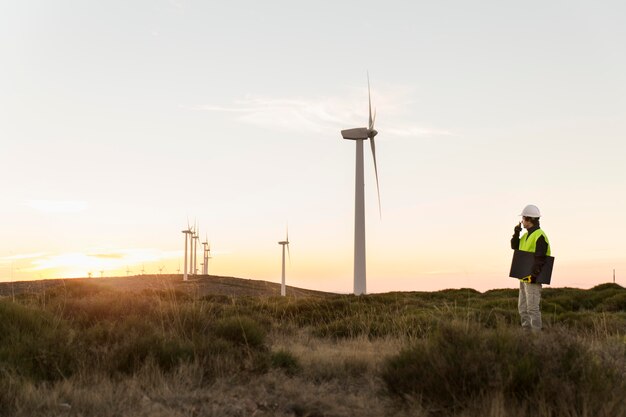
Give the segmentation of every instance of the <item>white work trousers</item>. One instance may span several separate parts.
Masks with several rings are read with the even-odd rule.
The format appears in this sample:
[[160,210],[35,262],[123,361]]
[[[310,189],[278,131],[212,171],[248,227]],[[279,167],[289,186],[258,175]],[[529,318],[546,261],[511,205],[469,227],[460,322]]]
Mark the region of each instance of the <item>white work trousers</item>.
[[535,331],[540,331],[542,327],[542,323],[540,307],[540,302],[542,285],[538,283],[526,283],[520,281],[520,285],[518,305],[518,309],[521,320],[521,324],[524,329],[529,329]]

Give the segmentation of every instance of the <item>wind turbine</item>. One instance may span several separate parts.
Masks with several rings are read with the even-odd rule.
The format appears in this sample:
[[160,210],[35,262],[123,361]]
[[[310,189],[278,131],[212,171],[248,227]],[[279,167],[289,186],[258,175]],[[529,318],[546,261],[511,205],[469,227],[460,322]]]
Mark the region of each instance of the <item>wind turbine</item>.
[[208,248],[207,250],[208,244],[208,236],[206,236],[204,242],[202,242],[203,248],[203,264],[202,262],[203,268],[203,275],[208,275]]
[[194,237],[193,235],[194,241],[194,270],[193,268],[194,275],[197,275],[198,274],[197,263],[197,253],[199,237],[197,233],[194,233]]
[[209,271],[208,268],[208,264],[210,259],[212,259],[211,254],[211,245],[209,241],[207,239],[208,244],[207,248],[206,261],[206,274],[207,276]]
[[280,241],[278,242],[282,247],[282,269],[281,290],[281,296],[286,296],[285,275],[285,245],[287,248],[288,254],[290,259],[289,245],[288,234],[288,227],[286,233],[286,238],[284,241]]
[[191,237],[188,235],[192,235],[192,231],[188,223],[188,227],[187,229],[182,231],[182,232],[185,236],[185,241],[184,262],[184,273],[183,280],[186,281],[188,280],[188,264],[187,260],[188,256],[188,240],[191,241]]
[[341,130],[342,138],[356,141],[356,164],[355,187],[355,234],[354,257],[354,295],[366,294],[366,256],[365,233],[364,192],[364,171],[363,142],[369,139],[374,163],[378,196],[379,210],[380,213],[380,196],[377,169],[374,137],[379,133],[374,129],[375,115],[372,118],[372,112],[370,88],[368,75],[369,122],[368,127]]
[[196,275],[197,273],[197,252],[198,230],[199,230],[197,222],[195,222],[192,237],[191,235],[192,243],[192,251],[191,266],[191,271],[192,275]]

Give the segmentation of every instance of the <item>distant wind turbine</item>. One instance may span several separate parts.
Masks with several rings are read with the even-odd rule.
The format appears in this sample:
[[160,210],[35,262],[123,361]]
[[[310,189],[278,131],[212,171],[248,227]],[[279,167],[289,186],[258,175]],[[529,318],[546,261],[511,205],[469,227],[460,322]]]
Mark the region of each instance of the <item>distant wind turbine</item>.
[[188,261],[187,263],[188,255],[188,241],[192,242],[191,241],[191,239],[192,231],[188,223],[188,227],[187,229],[182,231],[182,232],[185,236],[185,240],[184,261],[184,273],[183,280],[186,281],[188,280]]
[[372,118],[372,112],[370,88],[368,75],[369,124],[367,128],[355,128],[340,131],[344,139],[356,140],[356,164],[355,187],[355,235],[354,258],[354,294],[359,295],[366,294],[366,256],[365,233],[364,192],[364,171],[363,142],[369,138],[374,164],[378,196],[379,210],[380,213],[380,196],[378,179],[374,137],[379,133],[374,129],[375,117],[375,111]]
[[197,273],[197,250],[198,232],[199,228],[198,227],[197,220],[194,225],[194,228],[192,236],[191,235],[192,241],[192,250],[191,271],[192,275],[196,275]]
[[206,274],[207,276],[209,271],[208,268],[209,260],[212,259],[211,252],[211,245],[210,241],[207,240],[208,246],[207,244],[206,262]]
[[197,233],[195,233],[193,237],[194,239],[194,275],[197,275],[198,273],[197,262],[197,253],[199,237]]
[[281,296],[286,296],[285,273],[285,247],[287,247],[287,251],[290,259],[289,244],[288,233],[288,229],[287,227],[286,235],[286,239],[283,241],[278,242],[282,247],[282,268],[281,291]]
[[208,236],[206,236],[204,242],[202,242],[203,248],[203,264],[202,262],[203,268],[203,275],[208,275],[208,248],[207,250],[208,244]]

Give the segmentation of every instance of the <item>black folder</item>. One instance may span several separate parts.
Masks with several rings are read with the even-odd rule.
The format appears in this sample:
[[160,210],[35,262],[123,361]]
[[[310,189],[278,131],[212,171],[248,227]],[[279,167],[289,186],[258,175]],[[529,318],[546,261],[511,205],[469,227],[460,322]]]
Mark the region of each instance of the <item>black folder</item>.
[[[509,277],[520,279],[525,277],[531,275],[535,257],[534,253],[520,250],[514,250],[514,252]],[[546,256],[546,261],[542,268],[540,275],[537,278],[537,283],[546,284],[550,284],[554,261],[554,257],[550,256]]]

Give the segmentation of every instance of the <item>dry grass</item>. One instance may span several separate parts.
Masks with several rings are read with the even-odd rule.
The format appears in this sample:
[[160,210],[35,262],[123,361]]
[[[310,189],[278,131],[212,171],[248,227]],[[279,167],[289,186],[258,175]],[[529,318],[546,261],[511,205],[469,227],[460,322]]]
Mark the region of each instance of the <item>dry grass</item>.
[[[610,286],[586,291],[565,289],[545,293],[546,332],[531,337],[518,329],[513,291],[503,290],[481,294],[468,289],[426,293],[401,293],[364,296],[293,297],[208,295],[192,283],[186,292],[167,280],[157,286],[127,293],[108,286],[77,281],[31,294],[0,300],[0,416],[267,416],[520,417],[530,415],[541,417],[625,417],[626,407],[623,396],[613,394],[626,388],[626,312],[621,309],[624,289]],[[551,384],[555,398],[541,398],[520,380]],[[492,389],[465,389],[476,381]],[[602,402],[592,397],[599,392],[610,393]],[[246,284],[238,281],[227,285],[230,289]],[[493,383],[494,368],[501,380]]]

